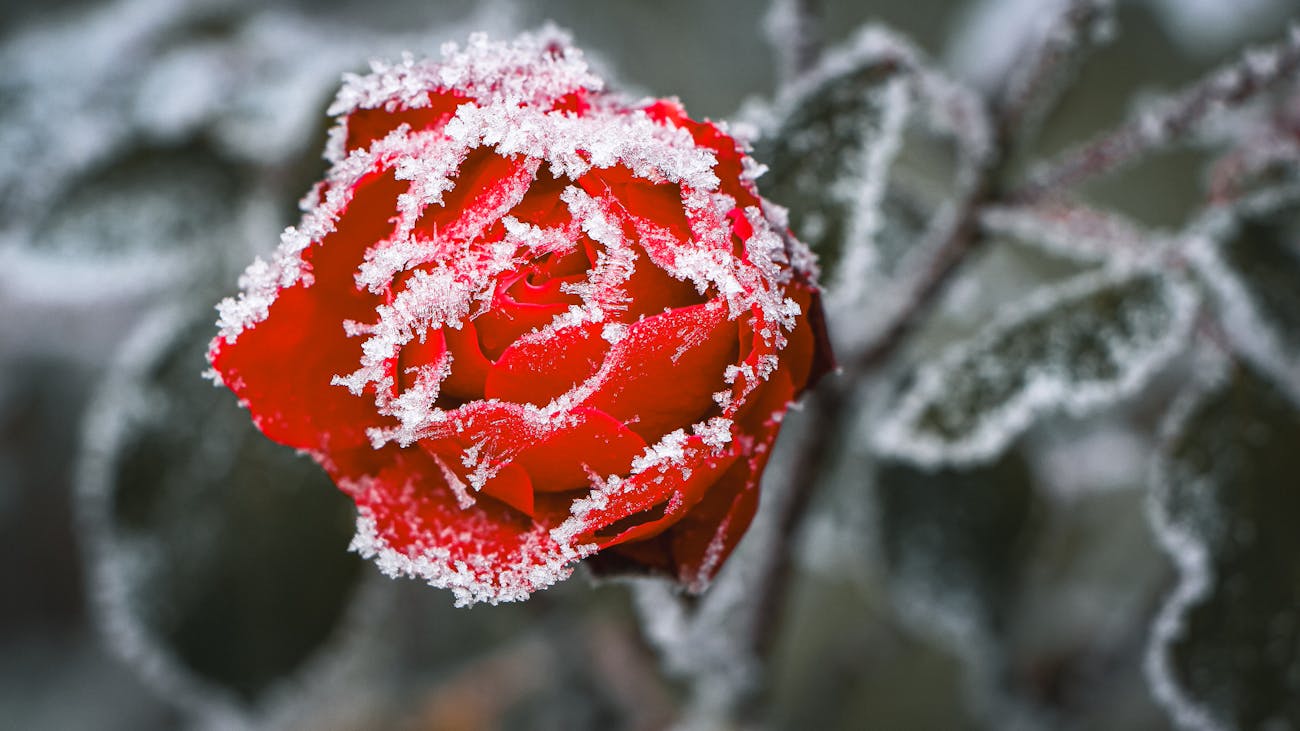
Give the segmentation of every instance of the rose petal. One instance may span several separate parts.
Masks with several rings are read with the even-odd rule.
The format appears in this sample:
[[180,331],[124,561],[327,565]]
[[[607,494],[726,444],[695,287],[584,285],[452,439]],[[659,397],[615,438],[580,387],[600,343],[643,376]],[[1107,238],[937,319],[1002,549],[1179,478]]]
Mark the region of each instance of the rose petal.
[[356,287],[353,276],[369,245],[391,234],[397,197],[409,185],[387,173],[367,175],[354,189],[353,198],[331,233],[302,253],[313,277],[279,292],[265,319],[240,334],[235,342],[216,341],[211,358],[214,367],[241,400],[247,403],[255,423],[269,438],[300,449],[317,450],[335,449],[366,442],[365,429],[381,424],[372,397],[356,397],[345,388],[331,384],[334,375],[352,373],[361,357],[361,339],[347,337],[343,327],[344,320],[370,321],[382,299]]
[[368,146],[404,124],[409,124],[412,132],[441,129],[455,112],[458,106],[471,100],[453,91],[437,91],[427,95],[429,106],[391,111],[384,107],[354,110],[345,118],[346,132],[345,153]]
[[617,490],[607,497],[602,506],[587,511],[580,517],[585,526],[581,540],[594,540],[601,549],[621,544],[651,538],[668,529],[697,504],[718,478],[737,458],[736,449],[717,454],[698,437],[689,437],[683,449],[683,456],[678,460],[653,466],[622,481]]
[[362,518],[354,547],[365,556],[378,557],[379,565],[390,575],[405,574],[419,577],[438,587],[454,589],[459,604],[516,600],[567,577],[579,553],[556,542],[548,532],[566,516],[540,511],[532,518],[497,501],[480,499],[465,509],[432,458],[419,450],[388,448],[360,460],[350,460],[332,470],[332,478],[355,498]]
[[598,369],[611,345],[601,336],[604,325],[600,323],[585,323],[558,329],[539,336],[524,336],[505,349],[487,374],[485,393],[487,397],[519,403],[532,403],[541,407],[588,378]]
[[752,190],[752,184],[746,184],[742,161],[743,155],[734,138],[722,131],[710,121],[698,122],[689,118],[681,104],[674,100],[660,99],[647,106],[644,111],[654,120],[688,130],[697,144],[712,149],[718,159],[713,171],[719,178],[721,190],[734,198],[739,208],[760,205],[758,197]]
[[496,222],[526,196],[539,162],[522,156],[501,157],[490,147],[480,147],[470,152],[460,167],[454,187],[442,196],[442,205],[426,208],[414,228],[433,241],[460,240],[469,241]]
[[594,409],[583,408],[570,412],[575,422],[553,432],[543,439],[518,454],[514,463],[524,468],[532,478],[532,488],[539,492],[555,492],[587,487],[591,482],[590,474],[605,476],[626,474],[630,469],[632,460],[645,451],[646,444],[638,435],[610,416]]
[[506,466],[484,484],[481,493],[494,498],[530,516],[534,516],[534,488],[528,472],[517,464],[511,464]]
[[542,228],[563,228],[573,220],[569,207],[561,202],[561,193],[572,183],[569,179],[543,175],[534,180],[523,198],[509,211],[509,215],[524,223],[529,223]]
[[469,401],[483,397],[486,380],[491,364],[481,350],[476,326],[473,320],[462,321],[460,328],[445,327],[442,332],[447,344],[448,351],[452,358],[451,372],[441,385],[442,395],[462,401]]
[[[540,330],[551,324],[557,316],[567,311],[569,304],[537,304],[498,300],[491,309],[475,318],[481,352],[490,360],[499,359],[507,348],[522,336],[534,330]],[[580,300],[574,296],[575,305]]]
[[649,443],[657,442],[664,434],[693,424],[714,407],[711,394],[724,388],[724,369],[737,361],[737,339],[735,327],[728,321],[726,304],[720,301],[673,310],[645,319],[628,327],[625,335],[614,347],[599,374],[596,392],[584,402],[622,421]]

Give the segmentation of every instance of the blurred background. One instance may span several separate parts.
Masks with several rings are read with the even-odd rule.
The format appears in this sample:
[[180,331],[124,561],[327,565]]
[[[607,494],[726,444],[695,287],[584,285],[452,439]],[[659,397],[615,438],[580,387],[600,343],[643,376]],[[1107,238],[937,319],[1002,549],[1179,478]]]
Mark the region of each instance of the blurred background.
[[[769,6],[760,0],[471,1],[0,0],[0,727],[15,729],[656,729],[677,719],[686,688],[660,672],[625,585],[593,585],[581,575],[522,604],[453,610],[449,593],[385,578],[348,552],[352,508],[312,463],[260,438],[229,395],[200,378],[217,300],[235,291],[238,272],[298,218],[297,201],[324,172],[325,111],[343,73],[406,50],[425,56],[480,29],[502,37],[551,19],[568,30],[615,87],[637,94],[676,95],[697,118],[759,118],[776,91],[779,63],[767,38]],[[818,495],[798,552],[786,619],[774,643],[766,722],[773,728],[918,729],[1001,728],[1162,729],[1172,724],[1144,674],[1149,630],[1179,574],[1147,521],[1146,461],[1161,416],[1186,372],[1176,369],[1131,402],[1080,419],[1046,419],[992,465],[942,478],[901,465],[874,465],[871,480],[847,457]],[[1045,126],[1032,155],[1050,154],[1124,118],[1136,98],[1188,82],[1253,43],[1277,37],[1300,9],[1295,0],[1128,0],[1118,4],[1114,39],[1095,54]],[[866,22],[881,22],[910,38],[948,74],[987,90],[1015,64],[1020,40],[1037,31],[1052,4],[1028,0],[822,0],[826,41],[833,46]],[[1006,297],[1071,273],[1074,266],[1030,248],[996,247],[973,263],[977,285],[957,283],[913,347],[919,358],[970,332]],[[1151,227],[1181,227],[1207,196],[1204,150],[1179,148],[1081,191]],[[1297,728],[1297,716],[1260,714],[1258,728]]]

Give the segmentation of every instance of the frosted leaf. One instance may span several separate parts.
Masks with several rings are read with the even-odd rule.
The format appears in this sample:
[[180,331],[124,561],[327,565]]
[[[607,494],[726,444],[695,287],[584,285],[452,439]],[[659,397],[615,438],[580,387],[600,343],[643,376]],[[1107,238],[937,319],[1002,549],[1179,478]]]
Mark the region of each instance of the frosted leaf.
[[1300,513],[1300,492],[1294,489],[1300,466],[1300,415],[1293,402],[1250,369],[1237,364],[1202,393],[1185,400],[1166,424],[1164,445],[1154,466],[1149,516],[1161,544],[1177,566],[1181,578],[1161,609],[1151,632],[1146,669],[1154,693],[1179,727],[1198,730],[1292,728],[1300,721],[1300,533],[1295,529],[1295,516]]
[[0,46],[0,65],[6,70],[0,82],[0,160],[0,213],[7,217],[24,212],[57,191],[69,176],[103,162],[129,138],[132,124],[130,107],[118,89],[135,81],[148,59],[148,52],[173,25],[204,13],[203,3],[180,4],[154,0],[120,0],[102,6],[75,19],[31,28],[23,33],[9,34]]
[[911,284],[955,223],[956,207],[969,195],[977,172],[990,151],[989,130],[978,98],[926,67],[919,53],[904,41],[879,28],[867,27],[846,45],[827,54],[819,66],[783,93],[763,122],[764,134],[756,146],[755,157],[770,167],[762,182],[765,194],[789,209],[790,228],[820,256],[831,310],[855,312],[856,328],[836,330],[842,355],[875,338],[906,303]]
[[1055,255],[1084,263],[1103,263],[1110,262],[1122,264],[1154,259],[1168,244],[1169,234],[1146,230],[1118,213],[1092,208],[1082,204],[1051,201],[1035,205],[1021,206],[993,206],[984,208],[980,215],[980,224],[988,234],[1035,246]]
[[968,695],[975,706],[987,705],[998,693],[999,678],[1006,672],[1005,639],[1001,634],[1016,612],[1020,581],[1033,532],[1037,502],[1028,465],[1017,451],[1008,451],[995,463],[957,470],[926,471],[899,461],[878,464],[874,475],[879,548],[894,606],[901,621],[919,634],[952,649],[966,665]]
[[1060,409],[1078,415],[1133,394],[1184,345],[1197,304],[1196,291],[1174,276],[1140,269],[1090,273],[1040,291],[1003,309],[993,322],[970,340],[952,347],[934,362],[922,366],[893,409],[874,429],[873,439],[879,451],[930,466],[976,462],[995,457],[1040,415]]
[[846,244],[847,229],[856,214],[873,215],[883,188],[884,169],[891,162],[899,143],[900,128],[907,115],[907,93],[895,58],[870,53],[859,59],[841,58],[835,67],[819,67],[804,81],[785,93],[772,111],[766,129],[755,150],[755,157],[768,167],[763,183],[766,195],[790,209],[790,225],[810,247],[821,255],[823,266],[832,271]]
[[308,686],[341,659],[340,631],[358,619],[349,611],[362,563],[345,552],[353,521],[348,503],[316,465],[263,438],[234,401],[197,376],[210,332],[201,312],[185,316],[169,309],[144,321],[128,341],[88,413],[77,497],[95,612],[111,646],[164,697],[201,716],[250,718],[269,713],[292,697],[289,688]]
[[1212,216],[1218,223],[1207,223],[1187,248],[1188,258],[1211,291],[1224,332],[1235,348],[1268,374],[1285,390],[1300,397],[1300,220],[1290,208],[1267,215],[1246,217],[1239,221],[1230,221],[1221,216]]
[[0,286],[21,298],[49,304],[128,299],[174,285],[218,260],[220,248],[240,241],[250,212],[237,193],[241,176],[203,147],[168,151],[153,148],[132,150],[71,183],[45,207],[37,208],[16,221],[9,245],[0,242]]

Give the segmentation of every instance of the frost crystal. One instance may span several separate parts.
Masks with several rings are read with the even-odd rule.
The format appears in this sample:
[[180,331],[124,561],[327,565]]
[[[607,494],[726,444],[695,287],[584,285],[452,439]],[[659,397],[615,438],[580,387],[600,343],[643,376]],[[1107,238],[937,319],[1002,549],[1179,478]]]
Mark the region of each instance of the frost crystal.
[[874,442],[880,451],[931,466],[980,462],[996,456],[1040,414],[1059,409],[1078,415],[1135,392],[1184,345],[1198,301],[1195,289],[1171,275],[1141,269],[1085,274],[1058,287],[1048,288],[1004,310],[996,320],[969,342],[951,348],[938,361],[922,368],[891,414],[875,427]]
[[[808,250],[784,230],[784,212],[764,206],[750,182],[758,167],[717,124],[692,122],[673,100],[629,101],[607,93],[563,33],[548,29],[503,44],[475,34],[466,46],[447,45],[440,60],[374,62],[370,75],[349,75],[330,110],[340,119],[328,137],[328,177],[303,201],[303,221],[285,232],[273,256],[250,265],[239,282],[243,292],[219,305],[221,333],[208,354],[217,377],[242,395],[264,430],[313,454],[357,501],[361,515],[354,548],[392,575],[416,576],[455,592],[458,603],[515,601],[568,575],[572,563],[594,552],[647,540],[688,586],[701,590],[747,526],[765,454],[788,403],[807,383],[776,377],[783,351],[805,328],[799,358],[812,358],[820,340],[807,334],[816,264]],[[311,332],[324,351],[307,359],[336,390],[322,393],[263,371],[268,336],[286,329]],[[704,508],[707,524],[671,532],[719,481],[723,495]],[[369,445],[368,458],[346,450]]]

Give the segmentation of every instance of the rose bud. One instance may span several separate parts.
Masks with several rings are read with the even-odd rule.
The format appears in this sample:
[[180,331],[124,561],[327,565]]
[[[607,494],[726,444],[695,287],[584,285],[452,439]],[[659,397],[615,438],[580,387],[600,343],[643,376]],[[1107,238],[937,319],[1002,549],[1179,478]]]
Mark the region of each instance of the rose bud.
[[475,35],[466,48],[444,46],[442,60],[375,64],[371,75],[348,77],[329,113],[339,117],[326,149],[331,171],[305,201],[302,222],[286,231],[271,261],[255,261],[241,278],[242,294],[219,304],[221,330],[208,351],[215,378],[235,392],[267,437],[310,454],[358,504],[358,530],[353,547],[391,575],[409,575],[454,591],[459,604],[519,600],[570,575],[576,561],[598,553],[601,564],[670,575],[695,592],[703,589],[743,534],[757,507],[759,480],[788,405],[830,366],[811,253],[786,230],[783,211],[760,199],[752,181],[760,169],[718,124],[690,120],[676,100],[629,101],[608,93],[566,39],[553,31],[500,44]]

